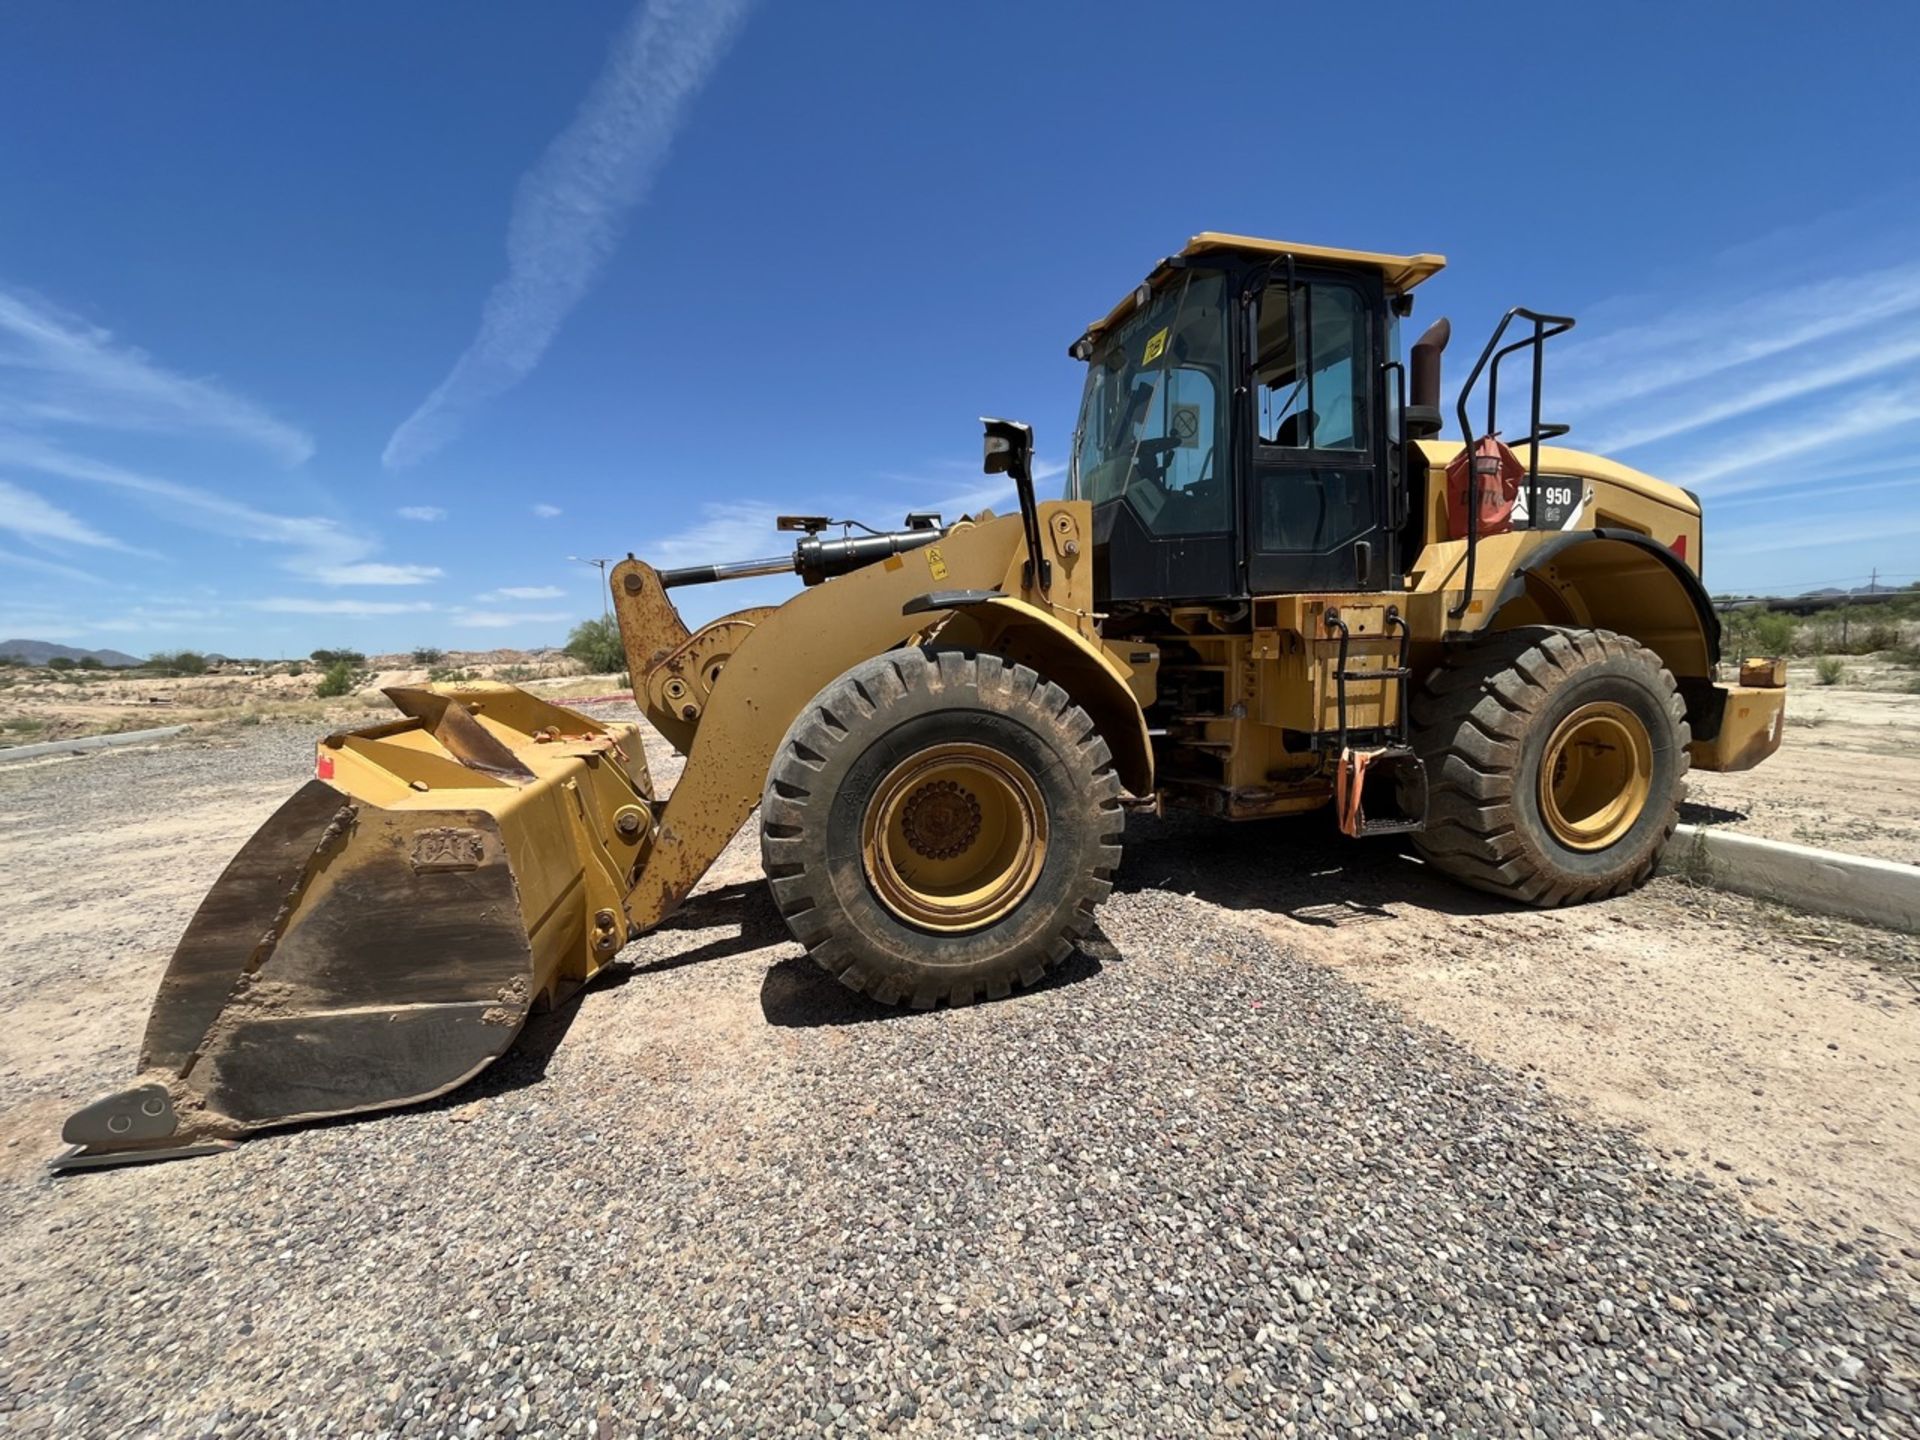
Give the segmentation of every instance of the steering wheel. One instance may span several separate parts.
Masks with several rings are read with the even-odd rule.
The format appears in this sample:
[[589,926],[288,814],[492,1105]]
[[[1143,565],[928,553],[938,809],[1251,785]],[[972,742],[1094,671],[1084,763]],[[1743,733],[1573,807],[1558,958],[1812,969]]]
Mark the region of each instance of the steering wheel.
[[1172,454],[1183,446],[1184,442],[1176,437],[1159,437],[1139,440],[1132,450],[1136,461],[1144,461],[1143,476],[1165,489],[1165,478]]

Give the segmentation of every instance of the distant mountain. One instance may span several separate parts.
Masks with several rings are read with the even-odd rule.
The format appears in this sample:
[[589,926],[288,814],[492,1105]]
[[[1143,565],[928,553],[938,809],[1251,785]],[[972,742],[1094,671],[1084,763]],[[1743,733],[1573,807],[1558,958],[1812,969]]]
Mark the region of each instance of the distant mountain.
[[142,663],[138,658],[113,649],[88,650],[35,640],[14,639],[0,642],[0,656],[12,656],[28,664],[43,665],[54,658],[66,658],[76,661],[90,657],[109,667],[132,667]]

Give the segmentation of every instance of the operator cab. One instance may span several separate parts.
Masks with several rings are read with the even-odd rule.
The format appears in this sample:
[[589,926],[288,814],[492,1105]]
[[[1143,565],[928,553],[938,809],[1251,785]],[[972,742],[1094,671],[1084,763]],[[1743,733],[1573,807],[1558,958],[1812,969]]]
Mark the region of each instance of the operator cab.
[[1070,463],[1069,495],[1093,502],[1097,593],[1102,603],[1135,600],[1227,601],[1290,592],[1378,591],[1399,586],[1404,567],[1397,530],[1407,515],[1399,477],[1403,394],[1396,333],[1413,287],[1443,267],[1443,257],[1346,251],[1208,232],[1194,238],[1070,348],[1089,368]]

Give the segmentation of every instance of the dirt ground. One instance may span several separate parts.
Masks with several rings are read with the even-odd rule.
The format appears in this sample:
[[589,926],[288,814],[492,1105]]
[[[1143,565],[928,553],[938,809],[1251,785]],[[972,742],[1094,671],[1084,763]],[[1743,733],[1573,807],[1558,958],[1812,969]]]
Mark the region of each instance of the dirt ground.
[[[1534,1073],[1586,1115],[1633,1130],[1673,1168],[1725,1186],[1766,1217],[1869,1238],[1896,1265],[1920,1275],[1920,939],[1797,914],[1666,879],[1623,899],[1559,912],[1518,911],[1432,876],[1397,842],[1340,843],[1317,818],[1251,828],[1135,817],[1127,835],[1132,886],[1190,893],[1450,1033],[1502,1067]],[[125,1053],[148,1005],[165,948],[108,942],[60,990],[42,985],[8,996],[11,1018],[0,1075],[22,1098],[5,1119],[0,1171],[43,1164],[70,1096],[46,1082],[80,1056]],[[117,914],[185,914],[234,849],[298,781],[240,761],[255,751],[257,730],[178,746],[181,788],[167,814],[114,841],[135,843],[144,863],[120,870],[111,909]],[[32,761],[0,768],[0,873],[38,878],[4,897],[8,947],[55,945],[82,902],[70,874],[97,862],[102,837],[82,831],[27,843],[10,800],[32,783]],[[1725,776],[1716,803],[1749,806],[1755,819],[1844,812],[1831,790],[1815,810],[1812,784],[1783,782],[1738,798]],[[708,893],[757,879],[756,848],[743,835],[702,887]],[[1772,763],[1841,751],[1839,725],[1790,729],[1789,749]],[[1887,837],[1914,813],[1880,808],[1886,775],[1856,792]],[[649,745],[657,778],[669,781],[678,765],[657,740]],[[96,756],[44,763],[99,766],[106,781],[113,763]],[[1814,696],[1826,714],[1860,699]],[[1830,775],[1869,774],[1835,757]],[[753,941],[771,952],[787,939],[773,932]]]
[[460,679],[507,680],[553,696],[599,695],[620,688],[618,677],[584,675],[579,664],[562,655],[530,655],[514,650],[452,653],[433,671],[399,655],[374,657],[356,675],[352,694],[324,700],[314,694],[323,674],[319,666],[272,665],[255,673],[235,667],[218,667],[204,675],[172,676],[133,672],[0,669],[0,745],[28,744],[187,723],[204,733],[276,720],[309,724],[319,733],[340,723],[340,717],[387,704],[378,693],[385,687],[422,685],[450,671]]
[[1752,771],[1724,774],[1696,773],[1691,777],[1689,820],[1771,838],[1920,865],[1920,694],[1908,688],[1917,672],[1866,658],[1848,659],[1841,684],[1816,686],[1810,662],[1790,667],[1787,719],[1780,751]]

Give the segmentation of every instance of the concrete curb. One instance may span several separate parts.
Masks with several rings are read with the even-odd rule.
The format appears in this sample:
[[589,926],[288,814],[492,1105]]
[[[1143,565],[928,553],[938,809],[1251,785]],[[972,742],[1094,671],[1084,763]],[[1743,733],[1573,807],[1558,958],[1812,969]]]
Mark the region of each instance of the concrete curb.
[[40,742],[21,746],[0,748],[0,762],[50,755],[75,753],[159,740],[180,734],[190,727],[184,724],[145,730],[83,737],[60,741]]
[[1679,825],[1659,864],[1661,873],[1680,875],[1721,890],[1782,902],[1799,908],[1920,934],[1920,867],[1733,833],[1725,829]]

